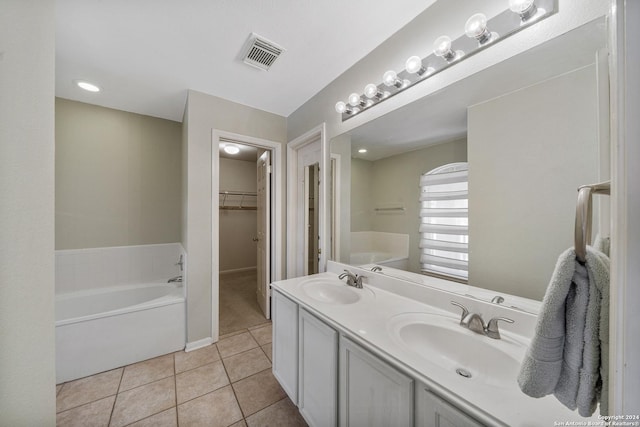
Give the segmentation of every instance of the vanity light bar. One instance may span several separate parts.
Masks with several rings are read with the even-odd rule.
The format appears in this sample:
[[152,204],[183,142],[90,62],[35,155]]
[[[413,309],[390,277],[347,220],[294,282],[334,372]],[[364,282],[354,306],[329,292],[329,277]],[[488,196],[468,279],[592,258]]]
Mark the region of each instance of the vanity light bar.
[[448,36],[442,36],[434,41],[433,52],[425,57],[413,56],[408,59],[405,65],[405,69],[398,73],[392,70],[385,72],[383,78],[383,82],[377,85],[370,83],[364,89],[364,94],[352,93],[348,98],[348,103],[339,100],[335,105],[336,110],[344,121],[427,79],[432,76],[506,38],[556,13],[558,0],[508,0],[509,7],[493,18],[488,20],[482,13],[476,13],[469,18],[464,26],[465,34],[452,41]]

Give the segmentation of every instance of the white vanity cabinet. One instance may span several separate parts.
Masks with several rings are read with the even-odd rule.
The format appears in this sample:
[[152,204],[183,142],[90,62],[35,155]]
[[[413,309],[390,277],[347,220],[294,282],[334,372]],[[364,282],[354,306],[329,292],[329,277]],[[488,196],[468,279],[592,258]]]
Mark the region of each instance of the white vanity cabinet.
[[298,408],[303,416],[311,426],[321,426],[332,427],[337,425],[337,391],[338,369],[338,333],[333,329],[302,308],[299,308],[299,379]]
[[340,426],[345,427],[409,427],[413,425],[413,380],[371,354],[357,344],[342,335],[340,341],[339,386],[340,403],[339,407],[340,419]]
[[272,294],[273,350],[272,372],[293,403],[297,405],[298,397],[298,305],[277,291],[273,290]]
[[448,402],[432,393],[427,387],[420,383],[416,383],[416,427],[482,427],[485,425],[478,422]]

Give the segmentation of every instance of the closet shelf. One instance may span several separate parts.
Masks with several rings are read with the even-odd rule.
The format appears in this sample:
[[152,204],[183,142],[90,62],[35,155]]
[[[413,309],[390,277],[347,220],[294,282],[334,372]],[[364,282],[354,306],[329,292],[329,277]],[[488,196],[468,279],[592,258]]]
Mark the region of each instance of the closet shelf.
[[223,191],[219,191],[220,199],[220,210],[257,210],[257,193],[253,192],[224,191]]

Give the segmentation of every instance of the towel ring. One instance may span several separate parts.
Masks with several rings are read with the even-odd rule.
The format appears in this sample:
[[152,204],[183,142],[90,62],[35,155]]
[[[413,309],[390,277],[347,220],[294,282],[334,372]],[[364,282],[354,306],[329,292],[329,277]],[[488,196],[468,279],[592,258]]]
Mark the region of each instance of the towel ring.
[[578,189],[578,196],[576,208],[575,231],[575,250],[577,260],[583,263],[586,261],[586,247],[591,241],[592,205],[592,194],[610,194],[610,181],[601,183],[581,186]]

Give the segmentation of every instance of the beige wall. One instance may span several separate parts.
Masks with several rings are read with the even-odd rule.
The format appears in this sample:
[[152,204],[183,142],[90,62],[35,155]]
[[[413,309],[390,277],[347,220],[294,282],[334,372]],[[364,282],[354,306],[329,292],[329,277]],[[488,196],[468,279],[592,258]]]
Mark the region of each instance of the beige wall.
[[181,237],[181,124],[175,122],[58,98],[56,102],[56,249],[69,249],[180,242]]
[[[220,272],[255,267],[257,262],[257,244],[252,240],[257,234],[257,210],[225,210],[221,209],[219,218]],[[244,161],[225,158],[220,158],[220,191],[257,192],[256,161]],[[256,197],[248,199],[249,203],[255,206]],[[238,201],[239,197],[234,197],[229,200]]]
[[[218,292],[217,281],[212,281],[212,244],[213,244],[211,199],[212,181],[212,130],[216,129],[269,140],[286,142],[286,118],[202,93],[190,90],[188,95],[186,116],[187,168],[183,174],[186,184],[186,219],[183,242],[188,255],[187,275],[188,279],[188,328],[187,335],[188,343],[210,338],[217,340],[217,326],[212,331],[212,319],[216,325],[218,321]],[[284,264],[285,254],[272,254]],[[284,233],[285,227],[284,217],[279,231],[275,231]],[[285,181],[280,191],[285,195]],[[283,196],[283,212],[286,200]]]
[[598,182],[598,125],[595,66],[590,66],[469,108],[468,114],[469,186],[470,237],[469,276],[472,285],[536,299],[542,299],[559,254],[573,244],[575,209],[578,185]]
[[54,129],[55,13],[54,2],[50,0],[3,0],[0,9],[0,149],[0,274],[0,425],[13,427],[52,426],[56,424],[55,408],[54,263]]
[[[371,228],[352,231],[373,231],[409,234],[409,271],[420,272],[419,225],[420,192],[419,181],[421,175],[437,167],[450,163],[467,161],[467,147],[465,138],[453,141],[430,146],[422,149],[370,162],[370,191],[368,195]],[[406,209],[404,213],[397,213],[375,214],[374,208],[387,206],[402,206]],[[354,159],[354,163],[364,162]]]
[[368,231],[372,230],[373,208],[373,203],[372,199],[374,190],[372,186],[374,163],[366,160],[354,158],[351,161],[351,201],[350,205],[351,213],[351,232]]

